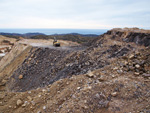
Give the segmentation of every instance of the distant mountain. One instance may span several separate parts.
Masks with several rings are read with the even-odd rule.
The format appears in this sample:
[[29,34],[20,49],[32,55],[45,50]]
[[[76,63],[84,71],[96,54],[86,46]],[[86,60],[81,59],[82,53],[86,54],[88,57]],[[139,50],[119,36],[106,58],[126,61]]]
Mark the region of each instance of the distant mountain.
[[29,38],[33,36],[42,35],[46,35],[42,33],[25,33],[27,34],[23,34],[23,37]]
[[54,34],[49,36],[58,36],[71,35],[76,35],[77,37],[77,35],[85,37],[96,37],[100,35],[92,34],[85,34],[73,33],[70,33],[66,34]]
[[[35,33],[27,33],[23,34],[15,33],[8,33],[0,32],[0,35],[9,36],[18,36],[26,38],[29,38],[33,36],[44,35],[46,34],[43,33],[37,33],[39,32]],[[69,33],[67,34],[59,34],[47,35],[50,36],[58,36],[62,35],[60,36],[69,35],[78,35],[86,37],[96,37],[100,35],[90,34],[85,34],[73,33]]]
[[19,37],[29,38],[33,36],[42,35],[46,35],[42,33],[27,33],[23,34],[15,33],[5,33],[1,32],[0,35],[7,36],[7,37],[11,37],[12,35],[12,38]]
[[86,43],[91,40],[92,40],[100,35],[90,34],[84,34],[74,33],[64,34],[60,34],[46,35],[42,33],[27,33],[23,34],[13,33],[0,33],[0,35],[7,36],[5,37],[20,39],[20,37],[31,39],[53,39],[55,37],[59,40],[66,40],[80,43],[84,44],[82,43]]
[[8,36],[6,35],[15,36],[22,36],[22,34],[16,33],[7,33],[1,32],[0,35]]
[[61,34],[47,35],[38,35],[30,37],[30,39],[53,39],[55,37],[59,40],[66,40],[76,42],[82,44],[86,43],[91,40],[93,40],[93,39],[98,37],[100,35],[96,35],[90,34],[84,35],[76,33],[72,33],[68,34]]

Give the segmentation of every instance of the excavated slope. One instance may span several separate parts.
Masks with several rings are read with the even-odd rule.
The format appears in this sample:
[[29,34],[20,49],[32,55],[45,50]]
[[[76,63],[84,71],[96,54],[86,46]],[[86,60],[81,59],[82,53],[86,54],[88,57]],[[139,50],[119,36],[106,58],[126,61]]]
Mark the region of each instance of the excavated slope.
[[83,75],[73,76],[70,78],[61,79],[48,86],[34,90],[23,92],[12,92],[0,93],[0,102],[1,100],[0,106],[1,112],[8,113],[22,113],[26,112],[41,113],[55,113],[53,112],[62,113],[71,113],[69,112],[78,113],[111,113],[130,112],[141,113],[139,112],[150,113],[150,92],[149,94],[150,88],[150,58],[150,48],[145,49],[137,51],[126,55],[117,59],[112,60],[110,65],[104,67],[88,73]]
[[[146,113],[150,112],[150,92],[150,49],[149,44],[150,36],[148,31],[144,31],[137,29],[113,29],[95,39],[87,44],[89,47],[81,49],[75,49],[67,50],[47,48],[32,48],[27,56],[17,69],[13,72],[11,77],[7,83],[6,87],[8,91],[0,92],[0,108],[1,112],[8,113],[22,113],[26,112],[41,113],[87,113],[109,113],[136,112],[134,113],[142,112]],[[140,36],[137,38],[138,34]]]
[[[93,41],[91,46],[84,50],[75,51],[67,50],[63,50],[47,48],[37,48],[37,50],[30,54],[23,63],[13,74],[7,86],[10,91],[25,91],[48,85],[60,79],[66,78],[70,77],[74,75],[84,74],[88,72],[88,71],[92,71],[96,69],[102,68],[105,66],[110,64],[111,60],[111,59],[119,57],[124,55],[128,53],[131,53],[136,50],[143,48],[147,46],[147,42],[149,42],[149,35],[147,35],[148,37],[143,39],[143,37],[141,37],[140,43],[137,43],[136,39],[135,41],[135,45],[134,43],[128,43],[123,39],[129,39],[133,37],[133,40],[137,36],[136,32],[134,36],[130,35],[130,31],[128,34],[123,32],[111,30],[112,31],[109,31],[105,34],[99,37],[94,41],[96,42]],[[21,80],[19,78],[20,74],[21,75],[25,77]],[[143,46],[139,46],[136,44],[138,44],[145,45]],[[123,35],[126,34],[126,37]]]

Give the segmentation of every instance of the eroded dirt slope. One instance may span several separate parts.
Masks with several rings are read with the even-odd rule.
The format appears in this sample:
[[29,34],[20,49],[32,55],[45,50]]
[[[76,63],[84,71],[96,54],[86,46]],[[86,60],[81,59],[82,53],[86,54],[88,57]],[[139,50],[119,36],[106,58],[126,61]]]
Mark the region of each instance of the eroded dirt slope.
[[81,113],[93,113],[91,112],[97,113],[130,112],[143,112],[147,113],[150,112],[150,105],[149,107],[150,99],[150,92],[149,94],[150,86],[149,71],[150,63],[149,65],[150,57],[150,49],[148,48],[145,50],[140,51],[130,54],[128,54],[116,60],[113,60],[110,65],[104,67],[104,68],[93,71],[86,74],[76,76],[72,76],[71,78],[62,79],[57,81],[52,84],[47,86],[44,88],[23,92],[13,92],[1,93],[1,106],[2,112],[19,112],[17,113],[30,112],[38,113],[40,112],[45,113],[49,112],[51,113],[55,112],[64,113],[68,113],[72,112],[76,113],[80,112]]
[[150,65],[150,49],[149,45],[150,35],[148,31],[144,31],[132,29],[113,29],[104,34],[89,42],[87,47],[80,46],[80,50],[78,47],[71,47],[71,49],[59,49],[43,47],[37,47],[31,48],[25,59],[13,73],[6,84],[5,89],[8,89],[0,92],[0,108],[1,112],[8,113],[22,113],[26,112],[31,113],[31,112],[36,113],[72,113],[114,113],[131,112],[136,113],[140,112],[149,113],[150,111]]
[[[51,84],[56,81],[63,78],[70,77],[74,75],[84,74],[88,72],[88,71],[92,71],[96,69],[102,68],[107,65],[109,65],[112,59],[117,58],[124,55],[128,53],[131,53],[136,50],[144,48],[144,46],[140,46],[135,43],[128,43],[122,40],[122,38],[118,36],[112,35],[109,32],[97,38],[97,39],[93,41],[91,46],[77,51],[74,49],[67,49],[43,48],[37,48],[36,52],[30,53],[30,55],[23,63],[13,74],[8,84],[8,89],[12,90],[13,91],[25,91],[40,87],[47,86],[45,85]],[[20,75],[24,76],[24,79],[20,80],[19,77]],[[114,37],[116,38],[111,38]]]

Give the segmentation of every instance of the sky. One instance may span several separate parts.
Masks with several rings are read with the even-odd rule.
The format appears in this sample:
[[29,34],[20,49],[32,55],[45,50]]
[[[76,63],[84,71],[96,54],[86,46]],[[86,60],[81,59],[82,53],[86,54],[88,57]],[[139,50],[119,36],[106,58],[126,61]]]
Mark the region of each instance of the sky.
[[0,0],[0,28],[62,28],[83,29],[105,29],[116,28],[133,27],[137,27],[146,29],[150,29],[150,0]]

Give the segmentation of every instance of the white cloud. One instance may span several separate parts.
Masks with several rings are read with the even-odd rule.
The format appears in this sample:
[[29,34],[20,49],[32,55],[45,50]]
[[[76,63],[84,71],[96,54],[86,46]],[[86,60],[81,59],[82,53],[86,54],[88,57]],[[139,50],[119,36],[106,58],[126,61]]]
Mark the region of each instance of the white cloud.
[[150,18],[149,12],[150,13],[149,1],[147,0],[126,0],[128,1],[122,0],[111,0],[109,1],[103,0],[52,0],[0,0],[1,1],[0,8],[0,27],[3,28],[102,28],[123,27],[130,27],[134,26],[141,27],[141,26],[146,28],[150,26],[150,23],[148,19],[149,18]]

